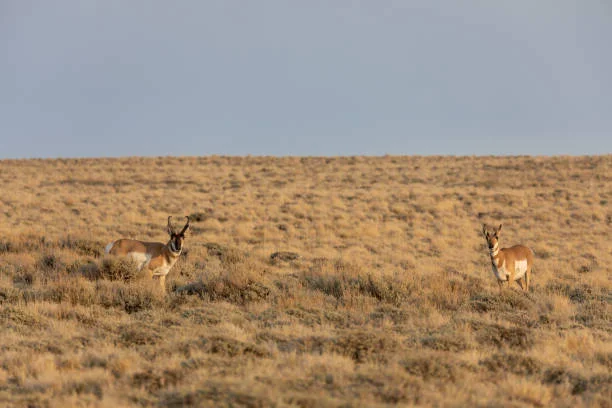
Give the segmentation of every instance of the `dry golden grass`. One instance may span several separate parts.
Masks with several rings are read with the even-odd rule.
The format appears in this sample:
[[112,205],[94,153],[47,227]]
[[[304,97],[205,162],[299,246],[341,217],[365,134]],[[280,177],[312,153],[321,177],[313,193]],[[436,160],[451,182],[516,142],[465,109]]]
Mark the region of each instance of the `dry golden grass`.
[[[0,328],[3,334],[0,357],[0,406],[300,406],[304,407],[413,405],[458,406],[610,406],[612,383],[611,269],[612,155],[593,157],[364,157],[324,158],[212,157],[0,161]],[[192,228],[185,242],[185,252],[168,277],[166,295],[136,272],[132,264],[102,257],[104,245],[119,237],[164,241],[166,216],[192,216]],[[533,248],[536,255],[531,292],[524,295],[516,285],[499,296],[481,230],[481,223],[504,223],[501,246],[523,243]]]

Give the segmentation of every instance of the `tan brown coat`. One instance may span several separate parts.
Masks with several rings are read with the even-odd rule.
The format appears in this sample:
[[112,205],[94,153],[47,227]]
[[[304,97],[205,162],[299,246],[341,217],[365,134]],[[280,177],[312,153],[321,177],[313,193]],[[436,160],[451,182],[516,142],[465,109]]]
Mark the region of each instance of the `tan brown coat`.
[[499,233],[502,227],[501,223],[498,228],[489,231],[486,225],[483,225],[483,233],[488,245],[493,272],[497,279],[501,294],[503,282],[507,282],[509,287],[510,283],[516,281],[523,290],[528,291],[531,278],[531,274],[534,258],[533,250],[523,245],[516,245],[509,248],[499,248]]
[[165,289],[165,278],[180,256],[184,240],[184,235],[189,226],[189,218],[187,217],[187,223],[179,233],[176,233],[171,225],[171,217],[168,217],[168,232],[171,238],[166,245],[160,242],[148,242],[131,239],[119,239],[107,245],[105,252],[110,255],[120,256],[129,258],[135,261],[139,270],[145,271],[150,278],[155,278],[159,280],[161,286]]

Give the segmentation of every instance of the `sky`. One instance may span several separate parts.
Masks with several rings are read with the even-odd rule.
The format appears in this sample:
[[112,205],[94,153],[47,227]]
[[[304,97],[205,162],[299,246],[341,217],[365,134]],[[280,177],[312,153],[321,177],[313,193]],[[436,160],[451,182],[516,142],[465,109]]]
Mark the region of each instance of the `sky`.
[[133,0],[0,0],[0,158],[244,155],[502,155],[612,154],[612,0],[515,0],[511,1],[425,0],[336,0],[180,1]]

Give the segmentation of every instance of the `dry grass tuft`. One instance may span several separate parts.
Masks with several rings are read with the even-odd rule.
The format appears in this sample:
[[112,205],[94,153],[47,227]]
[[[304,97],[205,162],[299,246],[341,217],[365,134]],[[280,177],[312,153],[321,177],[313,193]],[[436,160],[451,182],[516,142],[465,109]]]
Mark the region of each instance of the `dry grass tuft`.
[[538,374],[542,371],[542,363],[531,357],[513,352],[509,352],[505,353],[496,353],[491,356],[480,361],[479,364],[483,366],[488,370],[494,373],[510,373],[521,376],[530,376]]
[[101,279],[105,279],[113,281],[117,280],[127,282],[143,277],[137,267],[136,263],[133,260],[116,257],[105,257],[99,265],[95,263],[90,263],[81,268],[80,271],[82,273],[87,277],[94,280]]
[[523,350],[527,350],[533,346],[534,340],[532,332],[526,328],[509,325],[505,325],[478,320],[472,320],[469,323],[475,334],[476,340],[479,344],[484,345],[493,346],[497,348],[506,348]]

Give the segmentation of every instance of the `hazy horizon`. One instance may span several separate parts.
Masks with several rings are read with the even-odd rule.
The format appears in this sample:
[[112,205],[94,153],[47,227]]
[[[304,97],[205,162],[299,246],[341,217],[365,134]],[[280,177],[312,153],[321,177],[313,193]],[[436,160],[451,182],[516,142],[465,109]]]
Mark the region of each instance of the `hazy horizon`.
[[7,1],[0,6],[0,50],[8,62],[0,66],[0,158],[75,158],[151,156],[380,156],[384,155],[505,156],[599,155],[612,153],[612,56],[607,43],[612,36],[612,4],[594,1],[556,1],[499,3],[426,1],[336,2],[284,2],[279,0],[250,3],[215,1],[169,3],[154,1],[92,3],[62,0],[51,3]]
[[328,155],[324,154],[320,155],[294,155],[288,154],[284,155],[264,154],[220,154],[212,153],[199,155],[188,154],[180,155],[127,155],[105,156],[59,156],[37,157],[0,157],[0,161],[22,160],[93,160],[143,158],[153,159],[158,158],[166,158],[170,159],[175,158],[207,157],[234,158],[341,158],[359,157],[370,158],[395,157],[420,157],[462,158],[477,157],[484,158],[489,157],[510,158],[514,157],[518,158],[522,157],[531,158],[573,157],[577,158],[584,157],[593,157],[610,156],[612,153],[574,154],[348,154]]

